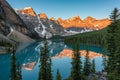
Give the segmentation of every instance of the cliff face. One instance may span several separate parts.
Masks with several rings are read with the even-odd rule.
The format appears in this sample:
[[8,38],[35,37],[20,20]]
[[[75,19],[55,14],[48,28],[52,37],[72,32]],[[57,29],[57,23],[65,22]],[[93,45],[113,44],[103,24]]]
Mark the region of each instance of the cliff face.
[[8,4],[6,0],[0,0],[0,14],[1,18],[0,25],[0,32],[6,36],[10,33],[12,29],[15,30],[19,31],[17,32],[21,32],[21,33],[30,37],[33,38],[36,36],[38,36],[31,32],[31,31],[26,25],[23,21],[16,13],[14,9]]
[[48,19],[47,15],[45,13],[41,13],[37,15],[32,15],[30,14],[35,12],[33,10],[33,9],[29,7],[29,9],[27,7],[27,10],[29,10],[31,11],[27,11],[27,12],[31,12],[29,13],[26,13],[26,10],[26,8],[19,10],[16,11],[17,13],[29,28],[30,30],[31,28],[32,32],[37,32],[40,37],[43,37],[46,33],[47,38],[49,38],[53,36],[54,35],[61,35],[65,32],[64,31],[63,27],[59,24],[58,23],[57,21],[54,21],[50,19]]
[[85,22],[86,26],[88,26],[88,28],[94,28],[97,29],[95,28],[100,29],[107,27],[109,24],[110,26],[111,21],[107,18],[102,19],[100,20],[93,18],[89,16],[87,18],[82,21]]
[[45,13],[41,13],[37,15],[42,19],[47,19],[47,15]]
[[83,25],[85,25],[83,21],[81,20],[79,16],[76,16],[65,20],[63,20],[60,18],[57,20],[63,27],[64,28],[76,27],[80,26],[84,26],[85,29],[85,26]]
[[79,28],[85,28],[96,29],[100,29],[104,28],[110,24],[112,22],[107,18],[99,20],[96,19],[89,16],[83,20],[81,20],[79,16],[76,16],[65,20],[63,20],[60,18],[57,20],[63,27],[64,28],[76,27]]
[[0,14],[2,17],[4,21],[4,23],[7,23],[14,28],[19,31],[20,31],[25,34],[29,33],[29,30],[28,32],[27,28],[23,22],[20,18],[11,7],[6,1],[7,0],[0,0],[0,4],[1,14]]
[[36,16],[36,14],[32,8],[30,7],[26,7],[26,8],[19,10],[17,10],[18,12],[23,14],[27,14],[31,16]]

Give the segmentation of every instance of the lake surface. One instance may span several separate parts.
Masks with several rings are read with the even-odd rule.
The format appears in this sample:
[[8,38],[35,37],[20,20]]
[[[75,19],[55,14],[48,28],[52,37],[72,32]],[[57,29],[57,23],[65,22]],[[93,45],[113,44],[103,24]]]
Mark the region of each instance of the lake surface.
[[[41,41],[42,42],[37,42],[29,44],[28,43],[24,44],[20,44],[18,47],[17,51],[16,52],[17,63],[19,63],[22,67],[22,76],[23,80],[38,80],[39,66],[39,59],[40,51],[40,47],[43,46],[43,42]],[[61,40],[58,40],[54,41],[48,41],[49,45],[48,43],[49,49],[49,54],[51,54],[52,62],[52,71],[54,80],[55,80],[56,72],[56,71],[58,68],[61,74],[63,80],[64,79],[68,77],[70,75],[71,63],[72,54],[71,53],[72,49],[71,45],[67,45],[62,42]],[[10,68],[11,58],[11,54],[3,54],[5,55],[0,55],[0,80],[9,80],[10,76]],[[96,71],[101,71],[103,69],[102,62],[103,61],[102,56],[99,56],[101,55],[97,53],[103,53],[103,49],[101,47],[91,46],[93,45],[89,46],[89,50],[91,51],[91,55],[92,55],[90,59],[90,60],[95,59],[96,69]],[[86,46],[85,45],[81,45],[80,48],[80,50],[86,50]],[[81,57],[82,63],[83,63],[85,59],[85,57],[83,56]],[[86,51],[83,51],[83,55],[84,53]]]

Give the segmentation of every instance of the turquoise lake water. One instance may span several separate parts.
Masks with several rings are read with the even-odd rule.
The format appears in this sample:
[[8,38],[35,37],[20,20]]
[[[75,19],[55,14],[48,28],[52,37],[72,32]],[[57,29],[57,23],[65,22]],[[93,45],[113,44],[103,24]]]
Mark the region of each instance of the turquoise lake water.
[[[40,47],[43,46],[42,40],[41,42],[37,42],[29,44],[23,44],[19,45],[17,50],[16,53],[17,62],[22,66],[22,80],[38,80],[39,64]],[[56,41],[48,41],[49,45],[48,43],[49,49],[49,54],[51,54],[51,57],[55,57],[56,58],[52,59],[52,71],[54,80],[55,80],[56,72],[56,71],[58,68],[61,74],[62,78],[63,79],[67,78],[70,74],[71,64],[71,58],[67,57],[63,55],[63,57],[61,58],[56,56],[56,55],[60,55],[58,54],[60,53],[65,49],[72,50],[72,49],[71,45],[68,45],[64,44],[64,42],[58,40]],[[10,65],[11,59],[10,61],[11,54],[3,54],[5,55],[0,55],[0,80],[11,80],[9,79],[10,77]],[[103,69],[102,62],[103,60],[101,56],[93,58],[90,59],[93,60],[91,59],[95,59],[96,69],[96,71],[101,71]],[[100,47],[92,46],[92,44],[89,48],[90,51],[93,51],[99,53],[103,53],[103,49]],[[80,48],[81,50],[85,50],[86,48],[86,46],[85,45],[81,45]],[[82,62],[84,62],[84,57],[81,58]]]

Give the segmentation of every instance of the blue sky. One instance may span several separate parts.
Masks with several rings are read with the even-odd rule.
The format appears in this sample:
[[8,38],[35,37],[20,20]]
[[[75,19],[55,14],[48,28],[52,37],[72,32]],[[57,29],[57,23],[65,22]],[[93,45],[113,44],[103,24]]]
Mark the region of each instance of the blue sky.
[[40,13],[46,13],[49,18],[53,17],[57,18],[56,19],[60,17],[64,19],[66,19],[70,17],[76,16],[80,16],[83,19],[88,16],[90,16],[100,19],[105,18],[109,18],[109,16],[112,10],[116,7],[120,9],[120,0],[7,0],[13,8],[20,9],[24,8],[25,7],[32,7],[37,14]]

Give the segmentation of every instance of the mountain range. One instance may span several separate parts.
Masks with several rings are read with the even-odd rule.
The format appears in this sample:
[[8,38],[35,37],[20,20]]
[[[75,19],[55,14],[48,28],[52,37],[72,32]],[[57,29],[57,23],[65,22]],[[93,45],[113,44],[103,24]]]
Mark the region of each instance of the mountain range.
[[[51,20],[57,22],[64,28],[76,27],[79,28],[86,28],[97,29],[101,29],[105,27],[110,24],[110,20],[107,18],[106,18],[99,20],[94,18],[90,16],[89,16],[83,20],[78,16],[74,16],[74,17],[69,18],[65,20],[61,19],[62,18],[58,18],[56,21],[54,17],[53,17],[48,20]],[[25,14],[28,15],[33,16],[37,16],[33,9],[30,7],[26,7],[26,8],[19,10],[15,10],[18,12],[25,15]],[[41,13],[37,15],[40,17],[38,18],[43,19],[48,19],[47,15],[45,13]]]
[[[18,9],[13,9],[6,0],[0,0],[0,34],[0,39],[4,39],[3,38],[6,40],[9,39],[13,41],[20,42],[33,41],[33,39],[38,39],[42,38],[46,35],[47,38],[50,38],[57,35],[62,36],[68,36],[81,33],[90,31],[97,30],[104,28],[110,24],[111,22],[108,18],[102,19],[99,20],[90,16],[82,20],[79,16],[75,16],[64,20],[61,18],[55,19],[54,17],[50,18],[49,19],[45,13],[36,14],[34,10],[30,7],[27,7],[23,9],[17,10]],[[20,40],[18,40],[18,38],[23,38]],[[4,38],[5,37],[7,38]]]

